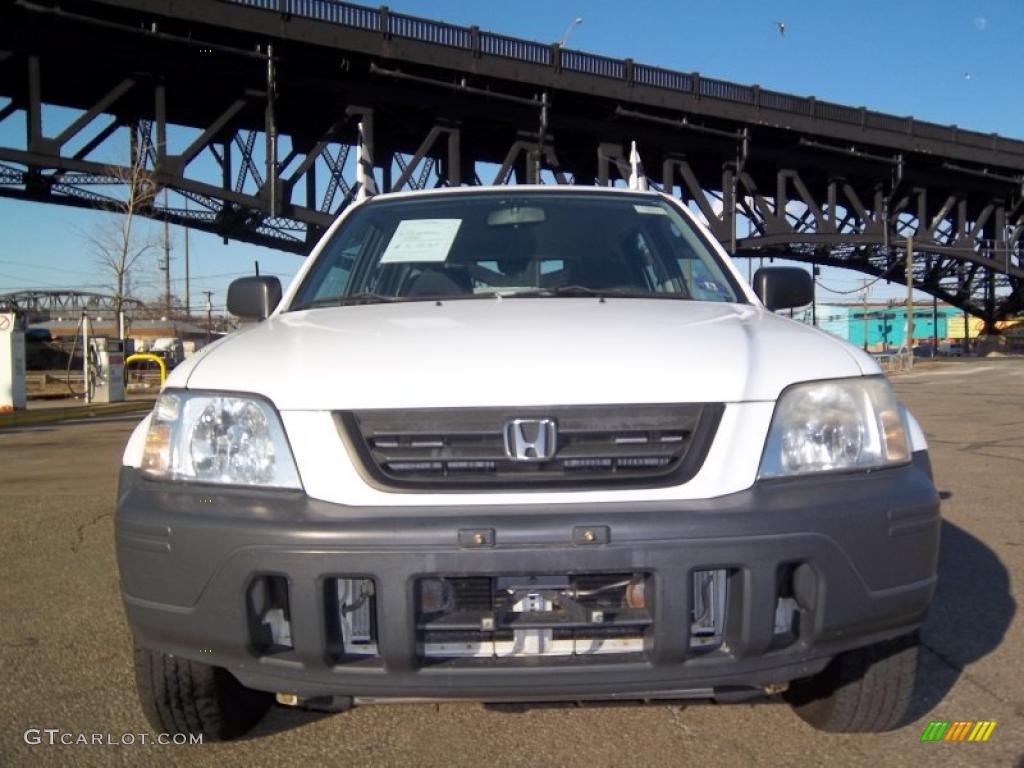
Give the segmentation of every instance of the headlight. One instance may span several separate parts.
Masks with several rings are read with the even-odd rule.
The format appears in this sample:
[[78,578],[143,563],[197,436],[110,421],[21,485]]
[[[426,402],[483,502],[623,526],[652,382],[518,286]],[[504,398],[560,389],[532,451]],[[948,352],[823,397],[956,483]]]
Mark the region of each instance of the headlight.
[[267,401],[251,396],[168,390],[156,402],[146,439],[141,468],[148,476],[166,479],[253,486],[293,488],[301,487],[293,458],[277,413]]
[[783,392],[776,407],[758,477],[767,478],[835,470],[868,469],[907,463],[910,459],[909,442],[901,408],[887,380],[882,376],[805,383],[791,386]]

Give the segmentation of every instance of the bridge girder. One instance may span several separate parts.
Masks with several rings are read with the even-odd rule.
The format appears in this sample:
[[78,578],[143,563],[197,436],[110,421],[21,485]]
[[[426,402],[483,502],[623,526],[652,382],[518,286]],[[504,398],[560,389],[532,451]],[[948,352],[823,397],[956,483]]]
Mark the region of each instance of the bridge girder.
[[[10,100],[0,108],[0,121],[24,119],[24,141],[0,147],[0,196],[116,211],[123,169],[111,166],[110,156],[128,157],[123,134],[129,133],[132,156],[142,153],[150,183],[176,194],[167,208],[158,194],[141,214],[230,238],[305,254],[332,220],[354,199],[356,125],[362,123],[384,192],[473,183],[623,183],[629,140],[638,141],[651,179],[705,217],[714,236],[737,256],[773,256],[842,267],[903,282],[906,238],[913,237],[915,286],[989,322],[1024,310],[1024,169],[883,147],[868,140],[843,143],[824,132],[811,133],[662,106],[642,105],[593,93],[523,86],[523,82],[407,61],[312,45],[191,20],[159,17],[160,34],[139,35],[139,22],[152,14],[99,5],[87,17],[20,8],[0,36],[0,93]],[[43,133],[44,110],[49,106],[71,107],[79,113],[61,131]],[[216,63],[217,78],[202,80],[205,55]],[[168,141],[175,125],[189,129],[187,143]],[[144,61],[131,58],[144,42],[149,53]]]
[[[76,313],[87,310],[113,312],[118,305],[115,296],[100,293],[72,290],[28,290],[0,294],[0,307],[35,315],[58,312]],[[125,309],[142,306],[141,302],[135,299],[124,297],[121,302]]]

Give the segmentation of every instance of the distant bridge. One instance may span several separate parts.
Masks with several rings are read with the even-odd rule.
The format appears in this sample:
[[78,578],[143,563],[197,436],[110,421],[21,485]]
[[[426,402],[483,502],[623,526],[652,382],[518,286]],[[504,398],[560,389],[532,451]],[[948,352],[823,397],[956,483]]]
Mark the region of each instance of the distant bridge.
[[[114,312],[117,305],[115,297],[106,294],[73,290],[27,290],[0,294],[0,310],[12,310],[24,313],[34,322],[55,315],[65,314],[73,316],[84,311]],[[122,298],[122,306],[127,310],[141,307],[143,302],[130,298]]]
[[[992,322],[1024,309],[1024,141],[946,126],[576,51],[335,0],[44,0],[0,0],[0,121],[24,119],[24,140],[0,147],[0,194],[28,200],[98,208],[115,207],[121,174],[109,167],[120,151],[129,164],[124,127],[132,126],[131,156],[142,157],[151,182],[174,193],[165,208],[160,195],[143,214],[233,238],[305,254],[339,210],[353,200],[355,123],[364,122],[383,188],[388,191],[458,184],[530,182],[597,184],[622,183],[629,140],[638,140],[649,174],[704,215],[717,238],[737,256],[778,256],[847,268],[903,282],[905,237],[914,235],[914,283],[918,288]],[[44,106],[72,107],[78,112],[57,130],[43,130]],[[185,139],[167,138],[173,124],[191,129]]]

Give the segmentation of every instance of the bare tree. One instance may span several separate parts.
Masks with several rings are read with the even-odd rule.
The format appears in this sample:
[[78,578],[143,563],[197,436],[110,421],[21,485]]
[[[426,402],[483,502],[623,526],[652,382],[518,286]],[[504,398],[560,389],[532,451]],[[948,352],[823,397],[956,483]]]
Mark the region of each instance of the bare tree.
[[122,194],[111,206],[114,215],[83,233],[89,243],[95,265],[102,271],[112,290],[114,310],[119,315],[129,291],[134,272],[141,266],[143,257],[157,246],[157,241],[137,227],[136,216],[153,204],[157,188],[146,166],[145,142],[135,126],[130,126],[131,136],[130,164],[124,166],[116,165],[108,168],[107,173],[120,187]]

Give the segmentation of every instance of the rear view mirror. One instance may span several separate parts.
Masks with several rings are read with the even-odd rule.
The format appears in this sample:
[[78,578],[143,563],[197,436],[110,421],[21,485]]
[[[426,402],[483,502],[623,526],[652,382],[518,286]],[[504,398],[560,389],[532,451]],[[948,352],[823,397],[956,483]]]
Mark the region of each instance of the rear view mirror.
[[247,319],[263,320],[275,309],[282,296],[282,287],[278,278],[269,276],[251,276],[234,280],[229,287],[227,297],[227,308],[230,313],[239,317]]
[[814,282],[809,272],[796,267],[770,267],[758,269],[753,278],[753,289],[766,308],[772,311],[802,306],[812,303],[814,296]]
[[544,209],[537,207],[525,207],[514,206],[495,210],[489,213],[486,220],[488,226],[502,226],[541,223],[547,218]]

